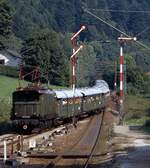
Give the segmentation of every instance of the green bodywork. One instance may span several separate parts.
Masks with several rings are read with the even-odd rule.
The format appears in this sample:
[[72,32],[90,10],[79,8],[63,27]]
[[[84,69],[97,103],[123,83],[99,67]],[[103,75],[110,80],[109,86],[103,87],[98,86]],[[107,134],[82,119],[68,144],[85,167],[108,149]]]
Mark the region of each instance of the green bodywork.
[[48,119],[52,119],[58,117],[56,112],[57,108],[56,101],[56,97],[55,93],[49,94],[43,94],[39,93],[36,91],[31,91],[25,90],[27,91],[17,91],[13,93],[13,105],[12,114],[12,118],[36,118],[45,120]]
[[105,106],[107,99],[105,96],[105,95],[100,94],[98,95],[88,96],[84,96],[81,98],[75,98],[75,100],[71,99],[58,99],[57,102],[57,111],[59,118],[67,118],[79,115],[81,115],[86,112],[87,113],[101,108]]
[[86,96],[75,98],[61,99],[57,99],[55,92],[51,91],[50,93],[44,92],[39,92],[35,90],[25,90],[21,91],[17,91],[13,93],[13,104],[12,115],[12,119],[19,119],[19,118],[23,119],[30,118],[35,119],[33,118],[45,120],[60,118],[58,119],[69,118],[75,116],[82,115],[82,113],[90,113],[90,112],[101,108],[105,106],[107,99],[104,94],[100,94],[88,96]]

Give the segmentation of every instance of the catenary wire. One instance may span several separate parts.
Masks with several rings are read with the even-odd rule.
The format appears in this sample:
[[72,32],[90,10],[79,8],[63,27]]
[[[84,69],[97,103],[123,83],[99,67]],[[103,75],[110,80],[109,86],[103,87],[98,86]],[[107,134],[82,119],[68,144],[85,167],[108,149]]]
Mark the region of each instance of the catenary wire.
[[109,12],[122,13],[143,13],[150,14],[150,11],[145,11],[139,10],[141,11],[137,10],[120,10],[106,9],[99,9],[87,8],[90,10],[100,11],[105,12]]
[[[84,12],[85,12],[92,16],[96,18],[110,27],[114,29],[123,35],[127,36],[128,37],[132,37],[130,36],[124,32],[119,29],[115,27],[111,24],[107,22],[101,18],[94,14],[88,10],[84,8],[83,7]],[[150,50],[150,47],[149,47],[141,42],[140,41],[136,41],[136,43],[145,48],[149,50]]]
[[144,33],[148,30],[150,29],[150,26],[147,27],[139,33],[135,35],[137,37]]

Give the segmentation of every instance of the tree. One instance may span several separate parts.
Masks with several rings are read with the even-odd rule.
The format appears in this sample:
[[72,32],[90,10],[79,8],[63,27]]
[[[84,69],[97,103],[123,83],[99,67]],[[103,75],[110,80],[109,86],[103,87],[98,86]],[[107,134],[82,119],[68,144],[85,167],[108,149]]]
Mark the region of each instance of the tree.
[[9,35],[11,31],[11,26],[12,16],[11,9],[7,1],[8,0],[1,0],[0,3],[0,50],[5,48],[5,42],[9,36]]
[[77,81],[79,86],[87,86],[94,82],[95,80],[95,75],[96,75],[95,71],[95,67],[96,55],[92,46],[93,45],[87,44],[85,44],[83,49],[77,57],[78,57],[77,60],[78,64],[77,65]]
[[137,66],[135,60],[132,56],[128,55],[125,55],[125,60],[127,67],[127,83],[128,83],[130,87],[129,90],[130,90],[132,86],[137,93],[138,91],[138,93],[142,91],[143,90],[144,82],[144,74],[142,70]]
[[[74,32],[80,28],[82,24],[86,26],[86,31],[82,32],[80,36],[80,40],[88,43],[92,41],[101,41],[109,40],[112,42],[109,44],[101,44],[98,42],[96,48],[93,44],[95,55],[102,60],[113,60],[117,55],[119,56],[118,50],[119,46],[116,45],[116,38],[121,34],[116,31],[92,16],[83,11],[83,7],[88,9],[96,15],[116,27],[132,36],[133,35],[137,34],[139,39],[143,40],[143,43],[149,46],[150,42],[149,43],[150,36],[148,36],[150,29],[148,29],[150,22],[150,16],[147,12],[145,13],[137,12],[139,13],[130,12],[126,12],[129,10],[148,11],[150,7],[150,2],[147,0],[141,0],[143,1],[135,0],[131,1],[131,0],[122,1],[118,0],[78,0],[54,0],[56,1],[48,0],[0,0],[1,4],[8,1],[15,10],[13,17],[12,25],[14,34],[17,38],[11,38],[11,42],[9,39],[9,47],[20,50],[20,43],[17,43],[19,38],[23,40],[28,37],[31,32],[38,28],[41,29],[46,29],[44,28],[52,29],[59,33],[68,34]],[[140,66],[145,72],[149,71],[150,63],[149,50],[145,49],[141,47],[137,46],[133,43],[124,47],[128,49],[128,53],[134,57],[138,66]],[[118,10],[127,11],[125,12],[113,12],[107,9]],[[66,53],[69,55],[69,47],[65,44]],[[1,41],[3,41],[3,45],[6,39],[4,36],[0,36]],[[3,31],[8,29],[3,27]],[[0,18],[0,24],[3,19]],[[6,12],[7,16],[10,12]],[[0,15],[2,17],[3,11]],[[66,40],[65,43],[69,43]]]
[[26,64],[29,65],[35,66],[39,66],[41,70],[41,74],[43,78],[49,78],[47,79],[51,82],[49,83],[63,85],[67,83],[68,79],[68,67],[67,60],[65,56],[64,51],[60,43],[60,39],[57,33],[53,31],[47,30],[49,29],[45,29],[43,30],[39,30],[32,33],[30,37],[26,39],[23,45],[25,45],[24,46],[21,51],[21,53]]

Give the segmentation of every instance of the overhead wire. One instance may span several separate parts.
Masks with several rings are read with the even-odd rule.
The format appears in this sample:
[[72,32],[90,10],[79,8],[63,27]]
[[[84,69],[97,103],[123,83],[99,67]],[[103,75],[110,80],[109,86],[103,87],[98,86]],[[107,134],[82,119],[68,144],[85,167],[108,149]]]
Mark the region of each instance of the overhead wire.
[[131,37],[129,35],[122,31],[117,28],[111,24],[99,17],[88,10],[86,9],[84,9],[85,12],[91,15],[96,18],[110,27],[111,27],[122,34],[126,36]]
[[[92,16],[96,18],[110,27],[114,29],[118,32],[121,33],[121,34],[126,36],[127,37],[131,37],[131,36],[117,28],[111,24],[101,18],[88,10],[88,9],[83,8],[84,12],[85,12]],[[150,47],[149,47],[141,42],[139,41],[135,41],[136,43],[145,48],[149,50],[150,50]]]
[[[105,12],[109,12],[122,13],[143,13],[150,14],[150,11],[144,11],[140,10],[142,11],[136,10],[119,10],[105,9],[96,9],[90,8],[90,10],[100,11]],[[89,8],[88,7],[88,9],[89,9]]]
[[148,30],[150,29],[150,26],[147,27],[139,33],[135,35],[137,37],[144,33]]

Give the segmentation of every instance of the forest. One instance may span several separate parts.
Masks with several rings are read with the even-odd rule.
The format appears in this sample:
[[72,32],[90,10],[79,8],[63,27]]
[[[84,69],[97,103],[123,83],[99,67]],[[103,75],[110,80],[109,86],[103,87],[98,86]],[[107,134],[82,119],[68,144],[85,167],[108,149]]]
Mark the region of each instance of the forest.
[[39,66],[41,70],[42,79],[48,80],[51,84],[62,85],[69,85],[69,60],[71,55],[72,49],[70,42],[70,38],[82,25],[86,25],[86,31],[83,32],[78,39],[78,45],[82,43],[84,44],[84,48],[80,53],[77,60],[78,64],[77,71],[77,76],[78,86],[88,86],[99,77],[104,79],[109,82],[110,85],[113,89],[114,71],[114,64],[116,60],[119,62],[119,45],[117,39],[121,34],[99,20],[88,14],[83,10],[86,9],[93,13],[108,23],[131,36],[136,36],[138,40],[148,47],[140,46],[133,42],[124,46],[125,51],[126,73],[127,87],[129,92],[148,92],[150,80],[145,75],[145,73],[150,71],[150,50],[149,45],[150,35],[149,37],[150,29],[150,2],[146,0],[123,0],[125,1],[116,0],[59,0],[0,0],[0,50],[9,49],[14,50],[20,53],[26,65],[35,66]]

